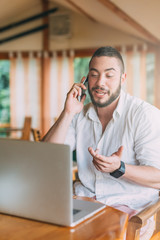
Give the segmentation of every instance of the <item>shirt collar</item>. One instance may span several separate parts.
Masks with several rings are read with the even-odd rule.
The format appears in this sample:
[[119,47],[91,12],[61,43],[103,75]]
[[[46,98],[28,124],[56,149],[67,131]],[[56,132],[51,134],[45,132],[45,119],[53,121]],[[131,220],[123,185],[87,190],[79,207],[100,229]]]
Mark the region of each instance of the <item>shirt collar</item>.
[[96,122],[100,122],[96,111],[94,106],[91,102],[89,105],[88,111],[87,109],[86,116],[87,116],[92,120]]
[[[113,113],[113,117],[115,120],[116,116],[121,116],[123,110],[125,97],[125,93],[124,90],[121,89],[119,100],[116,108]],[[91,103],[90,103],[88,108],[86,112],[86,116],[88,115],[89,118],[94,121],[99,122],[100,122],[96,111],[93,104]]]
[[113,113],[113,118],[115,119],[117,115],[120,116],[121,116],[121,115],[123,111],[125,98],[125,94],[124,90],[121,89],[121,91],[118,103],[116,108]]

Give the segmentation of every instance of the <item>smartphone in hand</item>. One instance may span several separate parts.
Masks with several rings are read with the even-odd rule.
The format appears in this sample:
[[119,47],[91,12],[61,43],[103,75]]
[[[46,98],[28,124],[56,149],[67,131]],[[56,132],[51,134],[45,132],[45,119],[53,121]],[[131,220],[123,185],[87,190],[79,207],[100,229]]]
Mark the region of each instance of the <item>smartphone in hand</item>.
[[[83,82],[83,83],[86,87],[87,89],[88,87],[88,75],[87,77]],[[78,100],[81,101],[82,96],[85,94],[86,90],[82,89],[82,92],[81,96],[78,96]]]

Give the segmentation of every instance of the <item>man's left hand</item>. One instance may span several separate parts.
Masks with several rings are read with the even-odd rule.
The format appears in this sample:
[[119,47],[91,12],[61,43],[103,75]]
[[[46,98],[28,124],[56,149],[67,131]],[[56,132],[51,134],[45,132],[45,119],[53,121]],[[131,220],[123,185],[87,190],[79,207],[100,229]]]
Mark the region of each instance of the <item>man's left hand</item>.
[[92,147],[89,147],[88,149],[93,158],[93,163],[96,168],[98,171],[110,173],[120,168],[121,162],[121,158],[123,150],[123,146],[121,146],[118,150],[118,151],[114,153],[110,156],[108,157],[98,154],[99,150],[97,149],[94,151]]

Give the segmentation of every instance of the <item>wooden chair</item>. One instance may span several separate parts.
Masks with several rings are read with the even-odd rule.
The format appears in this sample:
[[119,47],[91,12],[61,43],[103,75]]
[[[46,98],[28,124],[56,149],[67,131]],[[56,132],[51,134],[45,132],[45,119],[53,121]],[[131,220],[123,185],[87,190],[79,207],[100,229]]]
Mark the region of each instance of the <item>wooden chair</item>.
[[[126,240],[160,240],[160,198],[155,202],[154,202],[143,210],[141,211],[137,214],[131,217],[128,224],[126,236]],[[149,224],[145,227],[147,227],[146,231],[140,237],[140,233],[141,229],[147,224]],[[146,222],[153,216],[155,221]]]
[[[2,125],[1,125],[0,129],[1,128],[0,132],[2,133],[6,133],[6,137],[9,137],[17,139],[17,138],[21,140],[30,140],[31,127],[32,119],[31,117],[25,117],[24,122],[23,128],[16,128],[10,127],[6,127]],[[20,132],[21,134],[22,135],[18,138],[16,135],[12,136],[13,133],[17,133]]]
[[22,132],[21,140],[30,140],[31,127],[31,123],[32,121],[31,117],[25,117],[24,124],[22,131]]
[[73,166],[72,175],[73,182],[74,181],[78,180],[78,171],[77,164],[74,160],[73,162]]
[[73,181],[79,180],[78,175],[78,170],[76,156],[76,150],[74,150],[72,155],[73,161]]
[[34,141],[39,142],[41,141],[41,134],[39,130],[37,129],[32,128],[31,130],[33,137]]

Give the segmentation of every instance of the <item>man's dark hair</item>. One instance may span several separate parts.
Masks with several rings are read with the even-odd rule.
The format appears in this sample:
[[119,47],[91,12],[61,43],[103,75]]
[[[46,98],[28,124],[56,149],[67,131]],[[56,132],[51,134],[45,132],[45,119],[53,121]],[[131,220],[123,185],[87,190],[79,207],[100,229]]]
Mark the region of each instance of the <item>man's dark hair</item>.
[[121,55],[119,51],[116,49],[110,46],[105,46],[107,47],[102,47],[96,50],[93,55],[90,61],[89,65],[90,67],[91,61],[92,61],[94,57],[99,57],[103,56],[110,57],[114,57],[118,59],[120,63],[121,67],[121,72],[124,73],[124,63]]

